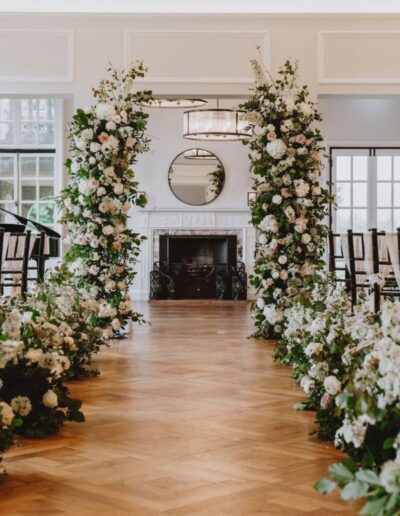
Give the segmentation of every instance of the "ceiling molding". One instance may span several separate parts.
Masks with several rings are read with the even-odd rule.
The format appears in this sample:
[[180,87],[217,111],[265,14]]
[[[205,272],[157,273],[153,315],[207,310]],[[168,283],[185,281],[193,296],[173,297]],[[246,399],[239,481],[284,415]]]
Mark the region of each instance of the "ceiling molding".
[[145,2],[137,0],[96,0],[56,0],[17,0],[2,0],[0,7],[0,12],[5,13],[81,13],[162,14],[259,14],[278,15],[297,14],[301,15],[308,14],[339,15],[344,14],[367,14],[371,15],[400,13],[400,6],[398,0],[362,0],[322,0],[281,0],[277,2],[273,0],[202,0],[202,2],[195,0],[149,0]]

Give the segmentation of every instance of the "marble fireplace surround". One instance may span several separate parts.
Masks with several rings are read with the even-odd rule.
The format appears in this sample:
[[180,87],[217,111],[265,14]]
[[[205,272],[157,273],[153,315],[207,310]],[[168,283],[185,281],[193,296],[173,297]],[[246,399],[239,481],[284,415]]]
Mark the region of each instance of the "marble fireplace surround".
[[[249,209],[223,209],[215,210],[207,208],[188,209],[164,208],[144,208],[135,210],[133,218],[134,223],[131,228],[148,238],[142,245],[142,250],[137,267],[137,275],[132,292],[133,299],[145,300],[149,298],[149,275],[153,267],[153,263],[159,259],[159,237],[164,234],[183,235],[237,235],[238,259],[246,264],[246,270],[249,275],[252,271],[255,240],[255,230],[249,223],[250,213]],[[249,300],[255,297],[250,287],[248,291]]]

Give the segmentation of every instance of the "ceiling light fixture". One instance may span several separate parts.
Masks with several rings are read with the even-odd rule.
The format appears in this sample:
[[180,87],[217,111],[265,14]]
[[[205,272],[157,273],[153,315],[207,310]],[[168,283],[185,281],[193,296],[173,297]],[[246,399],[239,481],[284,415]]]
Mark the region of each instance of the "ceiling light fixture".
[[213,160],[215,159],[215,155],[211,152],[204,149],[194,148],[195,149],[190,149],[184,152],[184,155],[185,159],[198,160]]
[[183,137],[192,140],[227,141],[233,141],[245,139],[250,137],[251,133],[248,127],[248,122],[245,117],[245,112],[240,110],[224,109],[219,109],[219,102],[217,99],[217,109],[202,109],[185,111],[183,115]]
[[144,107],[155,108],[180,109],[193,108],[203,106],[208,103],[206,100],[197,98],[160,98],[158,99],[153,99],[147,102],[142,102],[138,104]]

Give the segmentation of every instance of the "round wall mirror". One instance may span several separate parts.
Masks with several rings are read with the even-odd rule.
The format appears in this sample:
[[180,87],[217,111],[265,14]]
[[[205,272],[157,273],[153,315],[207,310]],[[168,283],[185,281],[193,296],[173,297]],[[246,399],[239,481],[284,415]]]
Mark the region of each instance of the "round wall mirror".
[[171,190],[176,197],[183,202],[190,205],[204,205],[209,203],[216,199],[220,194],[223,188],[225,180],[225,173],[223,165],[217,157],[211,152],[204,149],[197,148],[193,148],[185,151],[178,155],[173,161],[170,166],[168,176],[168,180]]

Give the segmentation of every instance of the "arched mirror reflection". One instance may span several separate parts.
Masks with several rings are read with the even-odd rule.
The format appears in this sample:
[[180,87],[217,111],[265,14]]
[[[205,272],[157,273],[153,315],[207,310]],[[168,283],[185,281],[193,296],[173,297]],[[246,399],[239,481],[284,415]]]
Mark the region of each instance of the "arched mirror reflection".
[[209,203],[216,199],[222,191],[225,180],[225,173],[223,165],[217,157],[211,152],[207,150],[198,148],[193,148],[185,151],[178,155],[173,161],[170,166],[168,176],[169,186],[176,197],[183,202],[190,205],[204,205]]

